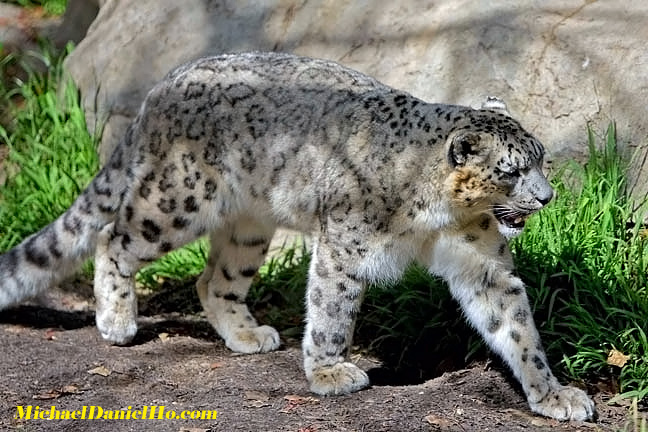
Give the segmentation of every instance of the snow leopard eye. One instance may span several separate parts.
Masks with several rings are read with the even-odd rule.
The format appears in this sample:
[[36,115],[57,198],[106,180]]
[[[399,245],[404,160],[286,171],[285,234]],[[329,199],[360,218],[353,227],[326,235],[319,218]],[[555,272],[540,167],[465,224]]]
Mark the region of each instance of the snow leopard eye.
[[517,168],[512,167],[509,171],[503,173],[508,177],[511,178],[516,178],[520,177],[520,170]]

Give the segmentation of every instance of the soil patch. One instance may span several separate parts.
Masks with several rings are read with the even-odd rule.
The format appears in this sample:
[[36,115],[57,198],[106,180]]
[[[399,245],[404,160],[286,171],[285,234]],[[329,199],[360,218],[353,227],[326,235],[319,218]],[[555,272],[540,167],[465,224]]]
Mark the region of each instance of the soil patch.
[[[256,355],[236,355],[227,350],[209,324],[199,315],[164,313],[140,317],[140,330],[134,343],[125,347],[107,346],[95,329],[91,304],[82,302],[64,293],[49,300],[66,305],[65,310],[27,304],[0,313],[0,365],[0,429],[32,431],[210,431],[291,431],[295,432],[358,431],[609,431],[622,429],[627,418],[627,408],[607,406],[603,401],[610,395],[595,395],[599,417],[596,423],[562,423],[532,415],[515,383],[502,371],[482,363],[467,369],[454,371],[417,385],[378,385],[348,396],[320,397],[310,393],[303,373],[299,341],[288,338],[280,351]],[[108,410],[138,410],[153,406],[177,413],[187,410],[217,410],[217,419],[109,420],[16,420],[17,407],[29,405],[42,409],[77,410],[93,406]],[[380,365],[370,358],[356,356],[353,360],[372,374]]]

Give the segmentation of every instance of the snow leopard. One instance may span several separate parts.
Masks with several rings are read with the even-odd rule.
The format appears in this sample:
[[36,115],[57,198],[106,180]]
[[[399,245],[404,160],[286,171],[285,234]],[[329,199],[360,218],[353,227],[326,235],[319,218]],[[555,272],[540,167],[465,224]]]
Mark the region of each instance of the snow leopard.
[[429,103],[334,62],[280,53],[241,53],[202,58],[176,68],[152,89],[109,160],[65,213],[0,257],[0,309],[33,297],[72,273],[85,259],[95,255],[96,326],[105,341],[127,345],[137,333],[137,304],[133,277],[141,267],[203,235],[209,238],[210,251],[206,268],[197,282],[198,296],[209,321],[231,350],[247,354],[278,349],[281,340],[275,328],[257,323],[245,302],[251,282],[264,260],[276,227],[286,227],[307,233],[313,241],[306,293],[306,321],[303,339],[304,370],[312,391],[322,395],[346,394],[369,386],[368,374],[349,360],[355,322],[367,287],[373,283],[397,280],[412,262],[443,278],[467,319],[511,369],[534,412],[560,420],[585,420],[593,417],[596,406],[582,389],[561,385],[551,371],[534,322],[524,283],[516,275],[507,239],[520,233],[528,217],[543,208],[553,198],[553,190],[542,171],[544,146],[515,120],[499,98],[488,98],[480,109],[457,105]]

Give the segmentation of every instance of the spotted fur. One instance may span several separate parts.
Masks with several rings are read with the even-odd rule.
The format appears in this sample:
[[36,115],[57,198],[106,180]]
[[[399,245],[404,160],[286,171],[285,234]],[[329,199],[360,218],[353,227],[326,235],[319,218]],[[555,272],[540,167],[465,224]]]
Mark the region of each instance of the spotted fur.
[[255,53],[204,58],[176,69],[149,93],[140,111],[110,159],[88,187],[61,217],[0,258],[0,307],[9,307],[41,292],[75,270],[80,262],[94,252],[96,267],[95,286],[97,327],[104,338],[115,344],[129,343],[137,332],[134,275],[143,265],[200,236],[208,235],[212,246],[206,269],[196,286],[208,319],[232,350],[248,353],[270,351],[279,347],[279,336],[273,328],[259,325],[244,304],[250,282],[263,261],[276,226],[282,225],[311,234],[314,240],[307,292],[307,322],[303,343],[305,372],[314,393],[343,394],[368,386],[367,374],[348,360],[354,325],[368,283],[399,278],[409,263],[418,262],[446,280],[468,319],[483,336],[492,350],[507,362],[521,383],[533,411],[555,418],[583,420],[592,417],[594,405],[582,390],[561,386],[551,372],[534,324],[522,281],[515,276],[505,237],[518,234],[527,216],[546,205],[553,193],[540,168],[543,155],[542,145],[509,116],[502,101],[489,98],[482,109],[427,103],[332,62],[287,55]]

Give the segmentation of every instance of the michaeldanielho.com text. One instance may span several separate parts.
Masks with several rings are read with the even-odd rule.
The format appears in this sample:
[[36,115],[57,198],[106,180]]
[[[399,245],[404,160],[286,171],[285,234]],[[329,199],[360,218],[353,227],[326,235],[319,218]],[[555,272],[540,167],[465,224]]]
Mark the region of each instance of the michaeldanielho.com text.
[[22,420],[95,420],[99,419],[110,420],[169,420],[176,419],[199,420],[215,420],[217,417],[217,410],[186,410],[178,411],[170,409],[163,405],[148,405],[134,410],[130,405],[125,409],[107,409],[100,406],[83,406],[77,410],[59,409],[55,406],[43,407],[31,405],[25,406],[17,406],[16,409],[15,419]]

